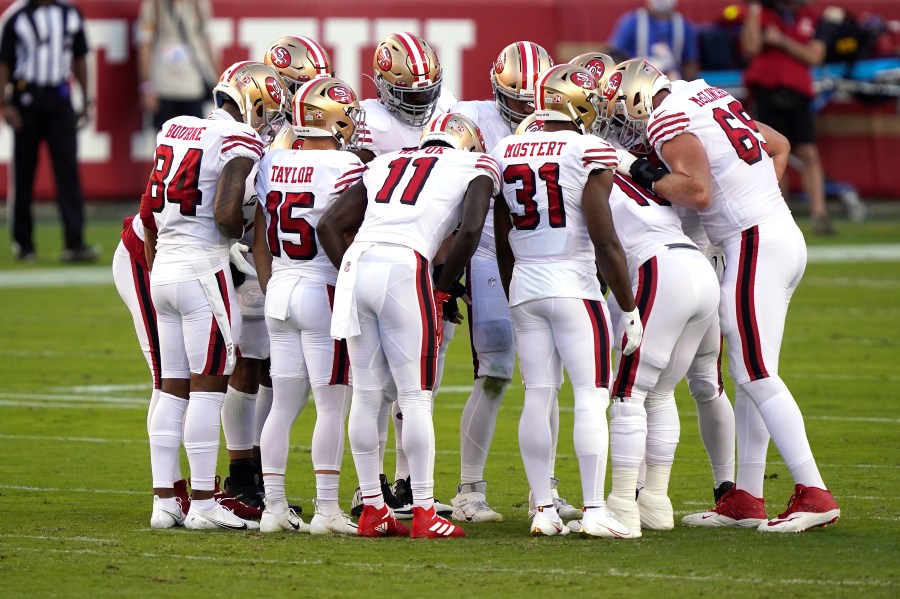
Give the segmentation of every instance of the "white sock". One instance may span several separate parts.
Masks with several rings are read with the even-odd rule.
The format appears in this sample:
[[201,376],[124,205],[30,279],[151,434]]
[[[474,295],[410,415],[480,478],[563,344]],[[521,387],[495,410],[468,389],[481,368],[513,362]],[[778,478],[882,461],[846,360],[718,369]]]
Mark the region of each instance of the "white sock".
[[255,431],[256,393],[245,393],[228,386],[224,401],[221,417],[227,450],[249,450],[253,448],[253,444]]
[[434,487],[434,467],[435,443],[432,416],[432,391],[422,390],[410,390],[398,392],[398,402],[406,425],[402,438],[405,454],[409,464],[410,485],[415,506],[429,508],[433,505]]
[[609,432],[610,444],[610,459],[612,467],[612,486],[611,495],[617,495],[633,501],[641,465],[644,460],[647,437],[647,415],[640,398],[626,398],[625,401],[614,401],[610,408]]
[[647,479],[645,483],[645,488],[649,483],[651,465],[667,466],[671,469],[680,434],[680,422],[675,401],[674,392],[667,393],[662,395],[650,392],[645,399],[645,407],[647,415],[647,440],[646,451]]
[[391,420],[392,408],[392,402],[383,401],[379,407],[377,424],[378,428],[378,439],[379,447],[378,468],[379,474],[385,472],[384,462],[389,431],[389,424]]
[[549,387],[532,387],[525,390],[524,404],[518,431],[520,448],[525,470],[535,505],[540,506],[552,505],[550,482],[552,475],[551,469],[554,441],[551,422],[556,396],[556,389]]
[[341,471],[344,448],[346,420],[349,411],[352,389],[346,385],[327,385],[313,388],[316,411],[316,421],[312,437],[311,458],[315,470],[328,470]]
[[[264,474],[285,474],[288,458],[291,428],[308,401],[310,387],[308,377],[273,377],[273,402],[261,435],[261,463]],[[269,490],[266,486],[267,495]]]
[[198,499],[192,499],[191,504],[191,508],[200,511],[209,511],[216,507],[216,501],[212,498],[202,500]]
[[751,398],[741,386],[737,386],[736,391],[734,409],[735,413],[738,463],[736,483],[737,488],[745,491],[754,497],[760,498],[764,497],[764,480],[767,450],[770,438],[769,433],[763,420]]
[[394,480],[405,479],[410,476],[410,468],[408,462],[407,457],[403,448],[403,428],[405,415],[403,415],[398,396],[398,400],[392,404],[392,420],[394,425],[396,460]]
[[285,482],[285,476],[282,474],[273,474],[265,473],[263,477],[265,490],[265,503],[267,511],[277,514],[282,513],[289,507],[286,499]]
[[317,511],[324,515],[334,515],[340,513],[339,501],[338,496],[340,474],[315,474],[316,481]]
[[775,445],[790,471],[795,482],[807,486],[826,488],[818,469],[809,444],[802,415],[798,405],[783,381],[777,375],[768,378],[750,382],[742,385],[751,397],[765,423]]
[[254,446],[260,447],[262,430],[265,422],[271,409],[273,398],[273,391],[272,387],[260,385],[255,406],[254,427]]
[[575,389],[574,394],[574,420],[573,439],[581,475],[584,506],[598,507],[605,503],[605,479],[609,441],[609,434],[606,416],[606,410],[609,403],[609,391],[605,389]]
[[[465,484],[478,482],[484,479],[484,471],[489,450],[494,433],[498,413],[503,395],[510,381],[485,377],[475,379],[472,391],[465,405],[461,419],[460,426],[461,483]],[[488,380],[492,383],[486,392],[485,385]]]
[[176,497],[172,497],[170,498],[157,498],[159,504],[161,508],[167,511],[172,512],[177,512],[182,510],[181,506],[176,499]]
[[713,474],[715,487],[726,481],[735,482],[735,417],[733,407],[724,391],[711,401],[696,401],[700,434],[708,455]]
[[213,491],[216,472],[216,466],[220,435],[220,416],[225,394],[217,392],[191,392],[184,423],[184,444],[189,460],[191,476],[191,487],[193,491]]
[[[153,411],[153,416],[150,423],[149,432],[151,464],[153,483],[154,488],[171,488],[175,480],[180,480],[180,450],[182,442],[182,429],[189,402],[168,393],[161,393]],[[179,479],[173,478],[177,472]]]
[[348,421],[348,435],[355,466],[359,480],[363,503],[380,509],[384,504],[379,476],[381,472],[379,460],[379,415],[384,406],[382,390],[364,389],[354,386]]

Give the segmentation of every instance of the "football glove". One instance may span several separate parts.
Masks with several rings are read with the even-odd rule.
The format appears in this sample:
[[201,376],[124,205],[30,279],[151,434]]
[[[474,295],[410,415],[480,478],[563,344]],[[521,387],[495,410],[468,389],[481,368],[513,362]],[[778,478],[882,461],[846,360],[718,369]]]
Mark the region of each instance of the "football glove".
[[707,248],[706,255],[712,266],[720,284],[723,280],[726,266],[724,251],[720,246],[710,243]]
[[249,246],[237,242],[232,244],[229,250],[229,260],[235,267],[239,271],[245,274],[253,277],[257,277],[257,273],[252,265],[246,260],[245,256],[250,250]]
[[623,350],[623,355],[629,355],[636,351],[641,344],[643,333],[643,328],[639,311],[637,307],[632,311],[623,314],[623,318],[625,338]]
[[443,338],[444,320],[444,311],[445,303],[450,301],[452,296],[448,293],[437,290],[433,291],[436,320],[436,331],[437,347],[441,346]]

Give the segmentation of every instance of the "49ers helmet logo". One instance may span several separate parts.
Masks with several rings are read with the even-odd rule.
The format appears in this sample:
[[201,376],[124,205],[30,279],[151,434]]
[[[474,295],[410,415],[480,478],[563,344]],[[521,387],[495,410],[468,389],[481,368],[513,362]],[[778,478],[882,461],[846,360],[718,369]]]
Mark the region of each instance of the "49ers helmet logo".
[[282,101],[282,92],[281,88],[275,78],[270,76],[266,78],[265,83],[266,88],[269,94],[274,101],[280,104]]
[[596,76],[598,80],[602,79],[605,72],[605,66],[602,60],[594,59],[589,61],[585,67],[587,70]]
[[597,80],[590,74],[586,74],[577,70],[570,75],[570,80],[575,84],[585,89],[590,90],[596,89]]
[[506,57],[506,53],[504,51],[497,59],[494,65],[494,69],[495,73],[500,74],[504,70],[505,66]]
[[383,45],[378,51],[377,56],[377,63],[379,68],[384,71],[389,71],[392,66],[392,58],[391,53],[388,47]]
[[621,72],[614,72],[609,78],[603,90],[603,95],[606,99],[611,100],[615,98],[621,84],[622,78]]
[[327,93],[330,98],[335,101],[342,104],[350,104],[354,98],[352,93],[348,88],[341,86],[335,86],[328,89]]
[[279,68],[287,68],[291,63],[291,57],[290,53],[285,47],[278,46],[273,48],[270,55],[271,59],[273,65]]

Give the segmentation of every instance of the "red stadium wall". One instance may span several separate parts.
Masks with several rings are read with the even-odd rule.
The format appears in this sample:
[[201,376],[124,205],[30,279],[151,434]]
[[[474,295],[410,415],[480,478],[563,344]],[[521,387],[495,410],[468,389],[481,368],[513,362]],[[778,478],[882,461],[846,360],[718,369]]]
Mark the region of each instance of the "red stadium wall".
[[[441,3],[404,0],[322,2],[314,1],[257,5],[237,0],[214,0],[213,42],[221,52],[221,66],[250,57],[260,57],[271,40],[289,33],[309,35],[321,41],[332,54],[336,71],[366,98],[374,94],[374,86],[368,78],[374,46],[381,37],[397,29],[417,32],[434,44],[444,67],[446,86],[462,100],[489,97],[488,68],[500,48],[517,39],[532,39],[563,59],[581,44],[598,44],[606,39],[618,14],[643,3],[635,0],[456,0]],[[89,199],[136,199],[146,182],[154,132],[147,131],[138,104],[134,26],[139,0],[75,0],[86,16],[91,55],[91,76],[97,108],[90,129],[81,133],[79,150],[84,191]],[[821,150],[829,176],[854,183],[864,194],[900,198],[900,179],[891,176],[891,153],[877,150],[900,141],[897,114],[839,113],[825,115]],[[722,0],[681,0],[680,9],[695,22],[714,21],[729,2]],[[845,0],[839,3],[858,12],[871,11],[900,20],[900,3],[895,0]],[[0,195],[6,197],[7,165],[11,155],[11,135],[8,126],[0,130]],[[53,198],[52,173],[45,155],[38,173],[38,197]],[[854,160],[850,169],[845,156],[859,156],[865,152],[867,161]]]

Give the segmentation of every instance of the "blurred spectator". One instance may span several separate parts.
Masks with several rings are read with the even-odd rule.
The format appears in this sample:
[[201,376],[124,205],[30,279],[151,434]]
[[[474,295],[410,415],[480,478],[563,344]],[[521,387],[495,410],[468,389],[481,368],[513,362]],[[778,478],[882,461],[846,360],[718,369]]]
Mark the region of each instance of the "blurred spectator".
[[647,0],[645,8],[639,8],[622,15],[616,23],[609,44],[630,57],[642,57],[648,60],[671,78],[678,79],[692,80],[697,76],[699,68],[699,54],[696,27],[680,13],[675,10],[678,0]]
[[744,75],[744,81],[756,104],[756,117],[786,136],[791,143],[793,152],[803,165],[801,174],[804,188],[809,199],[812,226],[814,234],[831,235],[834,231],[826,211],[823,170],[815,143],[813,104],[814,92],[811,68],[825,60],[826,44],[817,33],[815,15],[807,6],[807,0],[749,0],[741,36],[743,52],[750,61]]
[[[87,95],[87,73],[85,57],[88,51],[81,13],[76,7],[54,0],[28,0],[12,4],[3,15],[0,36],[0,84],[3,119],[14,129],[14,151],[10,174],[8,208],[15,259],[27,262],[35,260],[32,206],[34,180],[41,141],[47,140],[56,182],[57,199],[64,226],[64,250],[60,258],[66,262],[94,261],[99,257],[99,248],[85,245],[83,237],[84,213],[77,159],[77,129],[87,123],[87,111],[91,103]],[[73,74],[79,85],[82,100],[78,115],[72,107],[70,78]]]
[[212,17],[209,0],[143,0],[140,9],[138,28],[140,92],[143,109],[152,116],[154,128],[159,129],[166,120],[181,115],[203,117],[204,106],[218,78],[218,72],[209,41],[207,26]]

